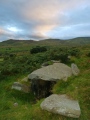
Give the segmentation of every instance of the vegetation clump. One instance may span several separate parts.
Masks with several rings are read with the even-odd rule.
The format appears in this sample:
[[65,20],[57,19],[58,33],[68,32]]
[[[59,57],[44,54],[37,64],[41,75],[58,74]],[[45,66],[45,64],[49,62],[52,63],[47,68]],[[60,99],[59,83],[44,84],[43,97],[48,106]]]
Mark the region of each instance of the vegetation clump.
[[33,54],[41,52],[46,52],[47,50],[48,49],[44,46],[37,46],[33,48],[30,50],[31,55],[32,54]]

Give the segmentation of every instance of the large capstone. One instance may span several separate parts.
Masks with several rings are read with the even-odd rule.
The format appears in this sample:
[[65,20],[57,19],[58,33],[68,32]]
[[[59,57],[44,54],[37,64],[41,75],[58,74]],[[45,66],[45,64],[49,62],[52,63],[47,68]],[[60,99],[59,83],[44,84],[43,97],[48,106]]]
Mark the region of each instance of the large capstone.
[[63,115],[68,117],[79,118],[79,117],[81,113],[78,101],[77,100],[73,100],[68,97],[68,96],[64,94],[65,95],[60,95],[54,94],[50,96],[45,99],[41,104],[42,105],[40,105],[43,110],[46,110],[53,113]]
[[37,70],[36,70],[29,75],[28,78],[30,79],[31,83],[31,89],[35,95],[39,98],[41,98],[49,96],[51,93],[52,88],[55,83],[59,80],[63,80],[66,81],[68,77],[70,77],[72,75],[72,71],[71,68],[64,64],[60,63],[53,63],[55,64],[51,65],[41,68]]
[[30,80],[38,80],[39,79],[40,80],[51,81],[66,80],[68,80],[66,79],[72,75],[72,69],[68,66],[62,63],[53,63],[55,64],[51,65],[38,69],[31,73],[28,77]]

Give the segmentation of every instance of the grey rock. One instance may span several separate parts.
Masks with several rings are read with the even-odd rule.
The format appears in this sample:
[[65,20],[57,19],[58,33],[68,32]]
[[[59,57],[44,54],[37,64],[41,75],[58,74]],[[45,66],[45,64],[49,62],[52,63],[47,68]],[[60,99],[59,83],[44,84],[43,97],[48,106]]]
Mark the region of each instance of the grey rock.
[[68,56],[68,59],[71,59],[71,56]]
[[71,66],[72,71],[73,75],[78,76],[80,72],[80,71],[76,64],[72,63]]
[[28,77],[26,77],[21,80],[21,81],[26,82],[28,82]]
[[70,67],[62,63],[53,63],[55,64],[51,65],[41,68],[37,70],[36,70],[30,74],[28,75],[28,79],[34,80],[41,79],[39,80],[52,81],[65,80],[66,81],[68,77],[70,77],[72,75],[72,71]]
[[49,62],[51,62],[51,64],[56,63],[60,63],[60,61],[52,60],[50,61],[45,62],[40,66],[43,67],[50,65]]
[[63,94],[65,95],[60,95],[54,94],[48,97],[41,103],[40,107],[44,110],[46,110],[53,113],[63,115],[69,117],[75,118],[79,118],[79,117],[81,113],[80,108],[78,102],[78,101],[70,99],[67,95]]
[[30,86],[25,85],[18,82],[14,82],[13,86],[12,84],[12,89],[13,89],[27,93],[31,92],[30,91]]
[[50,60],[54,63],[60,63],[61,61],[60,60],[58,61],[54,60]]
[[50,65],[48,64],[50,63],[46,62],[42,64],[41,67],[44,67]]
[[14,107],[18,107],[18,103],[14,103]]

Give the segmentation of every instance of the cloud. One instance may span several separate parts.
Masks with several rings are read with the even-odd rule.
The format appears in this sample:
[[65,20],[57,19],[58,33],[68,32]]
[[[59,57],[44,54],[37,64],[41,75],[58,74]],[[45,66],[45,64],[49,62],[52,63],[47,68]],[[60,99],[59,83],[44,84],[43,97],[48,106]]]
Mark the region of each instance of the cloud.
[[[90,24],[90,14],[89,16],[90,10],[90,1],[88,0],[68,0],[68,3],[67,0],[32,0],[34,1],[28,0],[0,0],[0,36],[3,36],[3,38],[11,38],[9,37],[20,39],[20,38],[35,39],[41,39],[54,37],[61,38],[68,38],[86,35],[89,35],[90,27],[88,27]],[[16,28],[17,30],[17,32],[13,31],[13,29],[9,30],[9,28]]]
[[6,35],[13,34],[9,32],[2,28],[0,28],[0,35],[3,36],[1,35]]
[[5,32],[1,27],[0,29],[0,35],[4,35],[5,33]]
[[81,37],[90,36],[90,31],[89,33],[90,29],[90,24],[77,24],[75,25],[71,25],[62,27],[58,27],[55,29],[51,31],[50,31],[47,33],[49,37],[50,36],[52,38],[56,38],[67,39],[77,37],[83,36]]

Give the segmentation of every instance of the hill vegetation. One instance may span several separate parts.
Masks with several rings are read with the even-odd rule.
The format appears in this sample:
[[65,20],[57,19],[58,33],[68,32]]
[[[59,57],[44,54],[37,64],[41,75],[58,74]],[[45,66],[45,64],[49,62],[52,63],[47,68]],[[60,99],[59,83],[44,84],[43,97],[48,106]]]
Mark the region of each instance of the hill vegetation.
[[38,45],[42,44],[40,45],[46,45],[44,44],[49,45],[59,45],[57,44],[67,46],[74,45],[72,46],[79,45],[85,45],[90,43],[90,37],[77,37],[79,38],[68,39],[68,40],[54,39],[47,39],[38,41],[30,40],[15,40],[11,39],[6,41],[1,42],[0,45],[0,46],[3,45],[3,46],[8,45],[14,45],[12,46],[17,45],[17,46],[20,45],[29,45],[27,44],[31,45],[29,44],[33,45],[36,44],[34,45],[40,44]]
[[[35,98],[35,96],[31,93],[24,93],[17,91],[11,90],[11,87],[14,81],[20,81],[29,74],[36,69],[41,67],[42,63],[47,62],[52,65],[51,60],[58,60],[68,65],[69,67],[72,63],[76,63],[80,70],[80,75],[76,77],[72,76],[73,77],[69,78],[67,82],[60,81],[56,84],[55,85],[52,90],[53,93],[61,94],[65,94],[69,95],[72,99],[78,99],[79,101],[80,106],[81,110],[81,115],[79,119],[77,120],[89,120],[90,118],[89,112],[90,112],[90,60],[90,38],[74,38],[76,39],[63,41],[61,40],[53,40],[33,41],[25,41],[11,40],[5,41],[0,43],[0,99],[1,97],[0,104],[0,120],[74,120],[76,119],[64,117],[59,115],[53,114],[46,111],[41,110],[40,105],[40,104],[44,98],[39,100]],[[33,54],[32,55],[31,50],[35,50],[39,45],[39,51]],[[41,52],[41,51],[43,47],[47,50]],[[14,106],[14,103],[18,103],[17,107]]]

